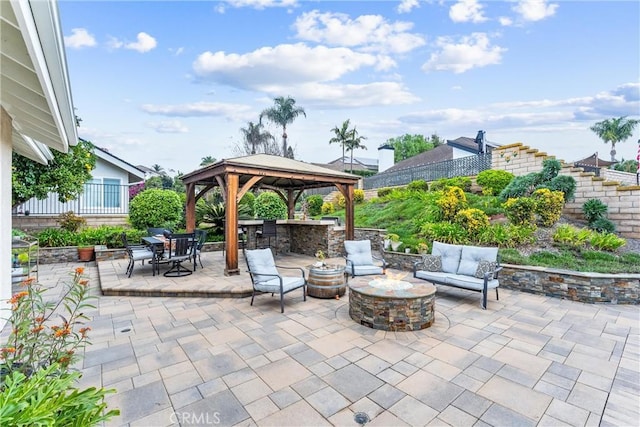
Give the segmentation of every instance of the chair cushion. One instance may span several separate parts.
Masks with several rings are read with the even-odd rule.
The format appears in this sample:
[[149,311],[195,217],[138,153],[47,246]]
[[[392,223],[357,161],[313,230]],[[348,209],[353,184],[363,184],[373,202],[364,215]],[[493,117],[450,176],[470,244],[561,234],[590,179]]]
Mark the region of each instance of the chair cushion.
[[[453,245],[434,241],[433,243],[432,254],[441,256],[442,267],[442,271],[448,273],[457,273],[460,261],[460,257],[463,247],[460,245]],[[475,270],[470,274],[471,275],[475,274]]]
[[139,260],[152,259],[154,255],[155,254],[151,251],[146,249],[137,249],[131,251],[131,258],[135,261]]
[[[278,278],[273,278],[267,281],[257,282],[254,286],[256,290],[263,292],[274,293],[280,293],[280,282]],[[306,283],[302,277],[288,277],[282,276],[283,290],[283,294],[303,286]]]
[[432,272],[424,270],[418,270],[415,274],[417,278],[423,279],[428,281],[432,281],[446,283],[446,280],[450,273],[438,272]]
[[422,258],[423,268],[424,270],[432,272],[437,272],[442,271],[442,260],[441,256],[429,254],[423,254]]
[[373,266],[373,260],[371,252],[371,242],[368,240],[350,241],[346,240],[344,243],[346,254],[347,252],[347,259],[355,266]]
[[253,274],[253,278],[255,282],[262,282],[269,281],[273,279],[278,279],[271,276],[261,276],[260,273],[265,274],[279,274],[270,248],[264,248],[266,249],[247,250],[245,253],[246,258],[249,269]]
[[490,273],[494,272],[497,266],[496,262],[482,260],[478,264],[478,265],[477,269],[475,273],[475,277],[482,279],[484,279],[485,272],[486,273]]
[[480,261],[484,261],[497,262],[498,247],[463,246],[459,265],[457,270],[457,274],[469,276],[475,276]]
[[[472,276],[452,275],[447,276],[447,284],[475,290],[480,291],[483,289],[483,284],[484,280],[476,278]],[[493,289],[499,287],[499,282],[496,278],[488,281],[488,289]]]
[[353,274],[357,276],[362,275],[375,275],[377,274],[382,275],[383,271],[382,267],[377,266],[373,265],[367,265],[365,266],[354,266],[353,269]]

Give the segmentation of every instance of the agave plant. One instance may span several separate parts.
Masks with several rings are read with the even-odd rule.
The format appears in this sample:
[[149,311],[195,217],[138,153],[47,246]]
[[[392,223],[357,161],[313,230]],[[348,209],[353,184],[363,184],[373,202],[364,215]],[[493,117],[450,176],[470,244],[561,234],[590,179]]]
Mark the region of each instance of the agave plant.
[[200,224],[200,228],[208,231],[214,235],[222,235],[224,231],[226,211],[225,204],[221,202],[208,202],[201,206],[197,206],[198,212],[202,219]]

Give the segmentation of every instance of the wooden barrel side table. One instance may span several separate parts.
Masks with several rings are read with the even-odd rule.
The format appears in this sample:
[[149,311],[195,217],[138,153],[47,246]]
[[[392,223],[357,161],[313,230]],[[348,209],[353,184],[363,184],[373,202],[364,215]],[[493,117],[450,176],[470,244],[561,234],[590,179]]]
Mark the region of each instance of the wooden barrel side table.
[[318,298],[336,298],[336,296],[342,296],[346,293],[345,267],[337,265],[327,265],[320,267],[308,265],[309,273],[307,283],[307,295]]

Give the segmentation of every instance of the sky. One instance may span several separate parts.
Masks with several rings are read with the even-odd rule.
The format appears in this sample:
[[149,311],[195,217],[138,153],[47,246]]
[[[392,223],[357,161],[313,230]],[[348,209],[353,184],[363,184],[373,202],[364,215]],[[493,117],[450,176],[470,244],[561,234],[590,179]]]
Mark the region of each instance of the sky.
[[[81,120],[79,135],[133,165],[161,165],[169,174],[197,170],[203,157],[234,158],[248,122],[258,122],[260,112],[273,106],[275,96],[292,97],[306,112],[287,127],[288,141],[300,161],[326,163],[341,157],[342,147],[329,143],[333,129],[348,119],[359,132],[367,149],[355,150],[355,157],[378,158],[377,148],[389,139],[408,134],[437,135],[443,138],[473,137],[483,129],[487,140],[502,145],[520,142],[570,162],[596,153],[608,160],[610,149],[589,128],[598,121],[621,116],[640,117],[640,1],[561,1],[537,0],[501,1],[460,0],[456,1],[314,1],[286,0],[172,1],[80,1],[58,0],[74,105]],[[629,140],[617,145],[618,159],[636,159],[640,125]],[[266,127],[280,142],[281,129],[268,123]]]

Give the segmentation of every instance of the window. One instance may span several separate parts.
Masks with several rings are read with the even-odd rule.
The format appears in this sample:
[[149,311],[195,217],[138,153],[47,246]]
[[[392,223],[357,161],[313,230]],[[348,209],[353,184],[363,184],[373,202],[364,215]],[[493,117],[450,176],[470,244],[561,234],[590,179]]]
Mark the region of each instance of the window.
[[95,178],[85,183],[85,208],[120,208],[122,204],[122,188],[120,179],[106,178]]

